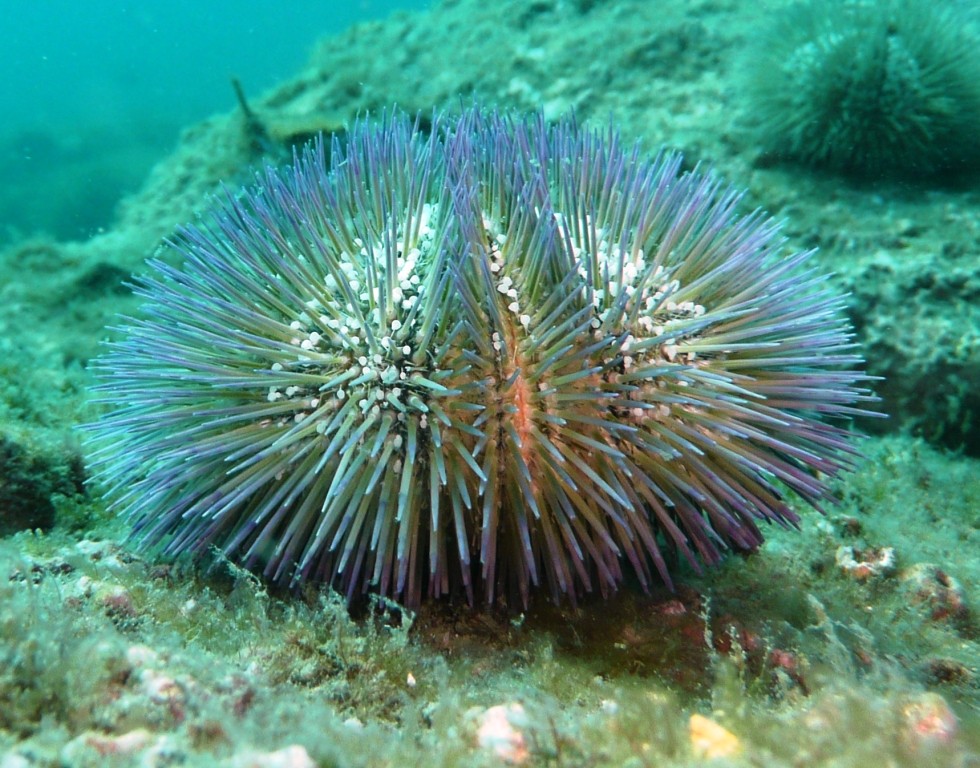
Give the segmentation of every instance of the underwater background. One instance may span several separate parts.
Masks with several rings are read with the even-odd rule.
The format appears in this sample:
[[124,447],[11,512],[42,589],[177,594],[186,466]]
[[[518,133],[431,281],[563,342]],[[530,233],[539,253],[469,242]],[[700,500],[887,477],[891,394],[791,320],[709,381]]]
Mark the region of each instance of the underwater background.
[[236,77],[249,92],[258,93],[287,78],[304,64],[318,39],[365,20],[380,18],[399,10],[420,10],[428,4],[422,0],[357,0],[343,3],[300,0],[283,4],[262,0],[247,3],[194,1],[121,3],[99,0],[89,3],[55,0],[36,3],[16,1],[6,4],[0,34],[5,83],[0,92],[0,168],[5,182],[0,193],[0,245],[17,237],[42,231],[61,239],[81,239],[110,224],[112,209],[120,197],[138,188],[152,164],[172,148],[181,130],[217,111],[233,107],[235,99],[229,79]]
[[[752,2],[745,0],[444,0],[440,2],[10,3],[0,35],[6,77],[0,100],[0,415],[0,768],[39,766],[700,765],[971,766],[980,764],[980,547],[980,184],[975,141],[980,113],[977,2]],[[841,502],[822,515],[799,504],[800,530],[765,528],[767,542],[751,556],[734,555],[701,575],[680,567],[674,591],[624,588],[610,599],[554,606],[542,594],[524,613],[438,602],[411,614],[385,601],[354,611],[326,589],[291,595],[222,560],[202,564],[146,558],[126,542],[127,523],[109,514],[89,474],[77,426],[98,419],[89,364],[122,315],[139,310],[126,282],[176,229],[207,208],[210,194],[252,182],[255,169],[289,162],[294,147],[394,105],[413,115],[473,104],[615,126],[650,155],[664,145],[744,191],[741,210],[764,209],[781,221],[789,250],[819,249],[813,261],[847,295],[848,314],[887,419],[859,419],[865,461],[832,484]],[[868,85],[883,59],[891,79],[874,99]],[[855,120],[835,123],[825,116],[842,103]]]

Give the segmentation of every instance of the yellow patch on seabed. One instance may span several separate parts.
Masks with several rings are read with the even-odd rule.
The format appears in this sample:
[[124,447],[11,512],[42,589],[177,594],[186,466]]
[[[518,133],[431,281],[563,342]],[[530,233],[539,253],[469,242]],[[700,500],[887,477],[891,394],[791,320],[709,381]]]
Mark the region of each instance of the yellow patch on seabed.
[[735,735],[722,726],[710,719],[699,714],[694,714],[690,716],[689,727],[689,735],[693,751],[698,757],[710,759],[733,756],[741,750],[741,743]]

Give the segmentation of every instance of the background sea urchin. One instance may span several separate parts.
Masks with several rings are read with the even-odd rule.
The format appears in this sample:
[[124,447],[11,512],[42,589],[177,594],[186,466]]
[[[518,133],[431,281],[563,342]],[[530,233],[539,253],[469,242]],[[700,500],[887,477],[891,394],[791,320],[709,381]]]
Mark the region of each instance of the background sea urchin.
[[976,170],[980,163],[976,137],[980,114],[980,32],[962,4],[924,0],[804,0],[785,9],[754,40],[747,81],[753,117],[758,121],[762,141],[775,154],[816,166],[853,175],[923,176],[939,172]]
[[679,173],[680,157],[666,154],[650,162],[622,148],[616,134],[581,131],[569,119],[549,129],[541,118],[519,121],[473,109],[456,119],[437,118],[428,134],[401,116],[359,123],[327,152],[321,141],[304,151],[289,170],[266,170],[255,189],[228,197],[170,245],[184,260],[179,269],[156,259],[136,290],[148,303],[96,365],[107,415],[93,426],[94,463],[116,506],[131,515],[137,540],[168,555],[217,548],[279,583],[328,582],[351,595],[370,588],[407,602],[463,590],[471,601],[516,593],[525,603],[533,585],[545,584],[554,597],[617,587],[627,563],[645,587],[656,573],[670,583],[664,552],[674,548],[694,564],[716,561],[726,546],[749,550],[761,543],[758,521],[794,522],[780,489],[786,487],[816,506],[828,495],[824,479],[846,467],[853,453],[844,430],[823,419],[853,415],[867,398],[837,296],[805,263],[808,253],[783,254],[776,225],[759,213],[736,217],[737,195],[710,176]]

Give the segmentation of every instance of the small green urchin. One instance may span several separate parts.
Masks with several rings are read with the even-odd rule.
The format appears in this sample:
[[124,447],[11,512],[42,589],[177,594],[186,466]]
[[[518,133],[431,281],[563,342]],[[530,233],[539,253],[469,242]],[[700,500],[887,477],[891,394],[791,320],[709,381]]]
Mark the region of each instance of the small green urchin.
[[670,583],[663,549],[678,549],[691,563],[716,561],[724,548],[752,549],[761,542],[757,521],[795,522],[779,488],[788,488],[815,505],[828,496],[824,478],[846,468],[853,453],[844,430],[824,420],[860,412],[855,404],[867,398],[838,297],[819,275],[801,267],[809,254],[783,254],[774,224],[759,213],[737,217],[738,196],[709,175],[679,174],[680,157],[664,154],[651,162],[621,147],[617,135],[581,131],[568,119],[549,129],[541,118],[520,121],[472,109],[456,119],[438,117],[427,135],[401,116],[359,123],[327,153],[321,141],[303,151],[290,169],[265,171],[254,189],[230,196],[170,245],[185,261],[179,269],[156,259],[136,290],[148,303],[96,365],[106,416],[92,427],[95,465],[116,506],[130,514],[138,541],[169,555],[218,549],[282,584],[331,583],[353,596],[370,588],[414,606],[422,597],[464,592],[469,600],[515,595],[526,604],[532,585],[545,585],[556,599],[597,588],[606,595],[622,581],[626,562],[646,587],[655,572]]
[[755,38],[747,74],[748,101],[764,144],[773,154],[817,167],[857,176],[927,176],[938,172],[975,170],[978,163],[977,127],[980,122],[980,32],[955,4],[921,0],[810,0],[789,7]]

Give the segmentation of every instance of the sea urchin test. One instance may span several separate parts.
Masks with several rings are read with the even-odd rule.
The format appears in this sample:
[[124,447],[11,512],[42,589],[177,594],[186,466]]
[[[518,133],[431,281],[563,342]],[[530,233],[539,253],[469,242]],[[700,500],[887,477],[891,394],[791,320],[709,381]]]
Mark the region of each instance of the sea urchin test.
[[838,296],[802,253],[785,253],[775,224],[760,213],[737,215],[738,195],[710,175],[681,172],[677,154],[646,159],[610,131],[588,132],[567,119],[549,127],[540,116],[519,119],[471,109],[457,118],[438,117],[428,131],[400,115],[354,124],[344,140],[314,142],[287,169],[265,171],[253,188],[228,196],[168,243],[183,265],[156,258],[136,288],[147,304],[95,364],[105,416],[90,428],[91,460],[113,506],[130,517],[136,542],[165,557],[217,549],[279,584],[329,583],[351,596],[370,590],[416,606],[424,596],[463,595],[470,601],[526,600],[537,587],[562,600],[595,590],[609,595],[631,570],[641,585],[670,580],[665,554],[675,551],[694,565],[716,562],[726,549],[749,550],[761,544],[760,523],[795,523],[786,491],[816,506],[829,498],[826,482],[855,459],[844,423],[869,397]]

